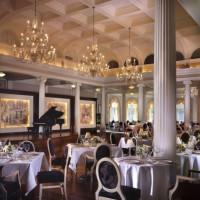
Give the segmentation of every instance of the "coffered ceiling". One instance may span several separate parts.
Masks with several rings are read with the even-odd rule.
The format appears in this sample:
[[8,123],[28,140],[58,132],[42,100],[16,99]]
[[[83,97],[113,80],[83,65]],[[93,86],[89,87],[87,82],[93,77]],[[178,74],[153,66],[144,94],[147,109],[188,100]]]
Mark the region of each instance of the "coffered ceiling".
[[[50,36],[51,43],[56,46],[58,53],[58,57],[63,58],[66,56],[71,56],[76,63],[79,59],[80,55],[83,54],[85,47],[92,42],[92,7],[95,6],[95,39],[106,56],[107,61],[113,59],[118,61],[121,67],[128,54],[128,27],[131,27],[131,55],[135,57],[139,60],[139,64],[143,64],[145,59],[148,55],[153,53],[154,45],[154,28],[155,4],[154,0],[68,0],[37,0],[37,15],[41,21],[45,22],[46,31]],[[24,32],[27,19],[33,19],[34,15],[34,0],[0,0],[0,42],[11,44],[18,42],[18,37],[21,32]],[[177,51],[181,51],[185,59],[189,59],[193,51],[200,46],[200,27],[192,18],[181,5],[177,1],[176,8],[176,40]],[[196,7],[194,3],[193,8]]]

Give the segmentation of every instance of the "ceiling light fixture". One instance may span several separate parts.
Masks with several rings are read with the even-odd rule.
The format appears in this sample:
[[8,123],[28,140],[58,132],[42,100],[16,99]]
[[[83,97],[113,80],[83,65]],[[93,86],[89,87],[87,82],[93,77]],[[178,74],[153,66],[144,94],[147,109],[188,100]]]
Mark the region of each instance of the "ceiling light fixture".
[[132,86],[129,86],[129,89],[134,89],[134,86],[130,85]]
[[75,88],[77,86],[74,84],[75,83],[71,84],[71,88]]
[[4,72],[0,72],[0,76],[1,78],[5,76],[6,74]]
[[14,44],[13,51],[15,58],[21,62],[34,63],[51,63],[55,61],[56,57],[56,50],[53,46],[49,46],[48,36],[49,35],[44,32],[44,24],[42,21],[40,27],[39,24],[37,17],[36,19],[36,0],[35,1],[35,17],[32,22],[31,24],[29,20],[27,20],[26,34],[22,33],[21,32],[19,46],[18,48],[16,44]]
[[96,88],[96,92],[99,92],[101,89],[100,88]]
[[105,62],[105,58],[103,54],[98,52],[98,45],[95,43],[94,38],[94,11],[95,7],[93,7],[93,42],[91,46],[92,47],[87,46],[87,54],[82,56],[82,57],[79,64],[78,65],[78,69],[79,73],[83,75],[83,76],[90,77],[102,76],[104,77],[108,76],[109,72],[109,67]]
[[131,28],[129,26],[129,56],[126,60],[123,67],[122,68],[120,73],[116,75],[118,76],[116,78],[119,82],[136,83],[137,83],[143,80],[142,73],[142,68],[141,66],[137,66],[135,62],[136,62],[135,59],[132,61],[132,57],[130,55],[130,32]]

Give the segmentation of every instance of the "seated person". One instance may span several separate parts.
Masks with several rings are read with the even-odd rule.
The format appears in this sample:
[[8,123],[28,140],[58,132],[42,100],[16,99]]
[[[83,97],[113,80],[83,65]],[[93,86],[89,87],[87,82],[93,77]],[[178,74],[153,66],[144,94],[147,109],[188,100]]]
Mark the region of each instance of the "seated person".
[[181,134],[182,132],[182,128],[179,126],[177,126],[176,129],[176,134]]
[[143,124],[143,131],[148,131],[149,137],[152,137],[151,131],[149,130],[147,124],[145,124],[147,123]]
[[151,122],[148,122],[147,124],[148,128],[152,135],[153,137],[153,126]]

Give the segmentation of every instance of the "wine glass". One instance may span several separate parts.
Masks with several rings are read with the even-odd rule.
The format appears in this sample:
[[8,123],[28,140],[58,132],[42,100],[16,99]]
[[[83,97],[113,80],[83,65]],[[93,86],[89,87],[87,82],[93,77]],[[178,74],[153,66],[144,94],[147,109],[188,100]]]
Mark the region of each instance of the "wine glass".
[[26,152],[28,152],[30,148],[30,144],[25,143],[24,146],[25,153]]

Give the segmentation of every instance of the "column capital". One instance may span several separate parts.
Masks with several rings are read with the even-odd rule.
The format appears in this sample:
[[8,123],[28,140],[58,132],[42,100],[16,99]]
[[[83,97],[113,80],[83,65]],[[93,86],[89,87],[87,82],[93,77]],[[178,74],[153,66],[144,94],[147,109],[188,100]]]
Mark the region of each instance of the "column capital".
[[38,79],[36,80],[43,81],[45,83],[47,81],[47,77],[40,76],[36,78]]
[[80,86],[83,85],[79,82],[76,82],[75,84],[76,86]]
[[146,86],[143,84],[137,84],[138,89],[139,88],[144,87]]
[[193,83],[189,80],[185,80],[187,81],[183,81],[183,84],[188,85],[192,84]]

